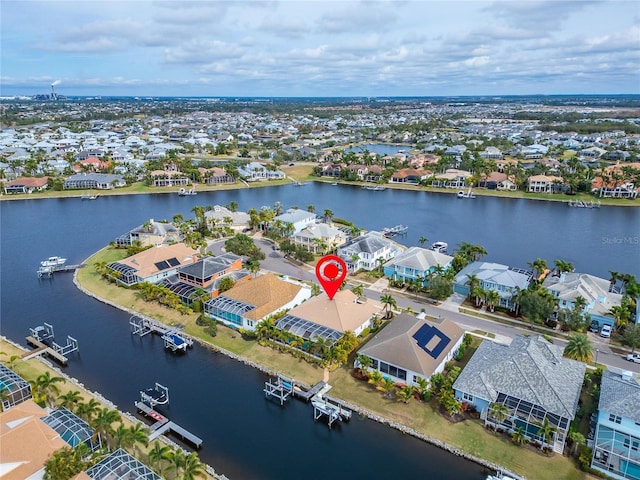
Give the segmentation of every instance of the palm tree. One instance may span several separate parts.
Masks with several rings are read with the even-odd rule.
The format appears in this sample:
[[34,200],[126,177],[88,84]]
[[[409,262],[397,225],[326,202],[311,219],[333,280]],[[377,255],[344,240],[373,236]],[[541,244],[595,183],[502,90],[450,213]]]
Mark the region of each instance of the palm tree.
[[384,396],[388,398],[392,397],[392,393],[395,388],[395,383],[391,378],[387,377],[383,377],[379,384],[377,388],[382,391],[384,392]]
[[391,318],[392,316],[392,308],[397,308],[397,302],[394,297],[389,294],[386,294],[381,296],[380,300],[384,306],[385,308],[385,318]]
[[333,218],[334,214],[332,210],[328,209],[325,209],[323,213],[323,217],[325,221],[325,222],[329,222]]
[[590,341],[586,334],[574,332],[568,336],[568,342],[563,353],[564,356],[568,358],[580,361],[587,362],[592,360],[592,346]]
[[185,459],[183,467],[183,472],[181,480],[195,480],[196,477],[203,476],[206,474],[206,469],[205,464],[200,461],[196,452],[191,452]]
[[136,456],[136,444],[139,443],[146,447],[148,446],[150,429],[140,422],[139,422],[129,428],[130,432],[130,439],[132,443],[131,445],[133,450],[134,456]]
[[82,397],[79,391],[75,390],[66,393],[58,397],[59,405],[61,407],[66,408],[71,411],[75,411],[76,408]]
[[486,300],[491,312],[495,312],[494,311],[495,306],[499,304],[500,297],[499,293],[495,290],[489,290],[487,291],[486,292]]
[[167,467],[167,471],[175,471],[176,478],[178,478],[182,469],[184,469],[186,462],[186,457],[184,453],[181,449],[177,449],[172,451],[169,456],[169,460],[172,464]]
[[511,438],[514,444],[518,445],[522,445],[525,441],[526,437],[524,433],[524,429],[521,425],[518,429],[511,434]]
[[420,237],[418,241],[422,247],[428,240],[428,238],[424,235]]
[[111,410],[107,408],[101,408],[94,420],[90,422],[91,429],[92,427],[94,431],[93,440],[98,439],[102,446],[103,436],[106,444],[108,444],[108,439],[116,433],[112,425],[114,423],[121,420],[120,413],[116,410]]
[[555,266],[559,273],[568,272],[573,272],[574,270],[573,264],[570,262],[565,261],[561,259],[559,259],[554,261]]
[[358,368],[359,368],[361,372],[367,372],[370,367],[372,366],[373,362],[373,360],[369,357],[365,355],[359,354],[357,356],[357,360]]
[[536,275],[536,279],[539,278],[542,273],[547,269],[547,265],[546,260],[539,258],[538,258],[532,262],[528,262],[528,264],[534,271]]
[[314,205],[310,204],[309,206],[308,204],[306,208],[308,212],[313,213],[316,211],[316,207]]
[[414,396],[415,390],[416,390],[414,386],[410,385],[404,385],[397,393],[398,396],[402,399],[404,403],[408,403],[410,399]]
[[170,462],[171,448],[165,445],[161,445],[159,441],[155,441],[153,446],[149,453],[149,460],[153,467],[156,472],[162,472],[161,465],[163,461]]
[[585,438],[583,434],[575,430],[571,430],[568,435],[568,437],[571,441],[573,445],[572,452],[574,456],[577,454],[579,448],[586,444]]
[[78,404],[75,413],[89,423],[90,423],[95,415],[97,415],[100,410],[101,406],[99,402],[92,398],[87,402]]
[[356,285],[358,286],[354,286],[351,290],[357,297],[361,297],[363,295],[364,291],[364,287],[361,285]]
[[58,386],[56,384],[60,382],[65,383],[67,382],[64,378],[56,376],[52,377],[48,371],[37,377],[34,383],[34,389],[38,398],[45,401],[52,407],[54,404],[54,396],[59,395],[60,391]]
[[370,373],[368,383],[374,385],[377,389],[377,386],[381,383],[384,378],[382,374],[379,370],[375,370]]
[[489,405],[489,413],[494,421],[495,420],[497,424],[501,424],[507,417],[510,413],[509,409],[506,405],[498,403],[493,403]]
[[317,283],[313,283],[311,286],[311,294],[312,296],[316,296],[320,294],[321,293],[321,289],[319,285]]
[[538,426],[538,430],[537,434],[543,442],[542,447],[545,443],[550,446],[553,440],[554,435],[557,430],[549,421],[546,415],[542,422],[536,422],[535,425]]

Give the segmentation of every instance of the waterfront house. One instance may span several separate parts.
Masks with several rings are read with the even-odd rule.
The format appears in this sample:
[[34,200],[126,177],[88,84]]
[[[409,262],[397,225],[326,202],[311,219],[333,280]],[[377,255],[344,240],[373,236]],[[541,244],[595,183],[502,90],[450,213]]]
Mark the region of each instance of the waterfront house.
[[502,159],[503,155],[503,153],[497,147],[493,146],[487,146],[484,150],[479,153],[479,156],[484,159],[491,160],[497,160]]
[[538,193],[564,193],[566,189],[563,178],[558,176],[540,175],[533,175],[529,177],[528,184],[528,191]]
[[46,190],[48,187],[49,177],[20,177],[5,183],[3,187],[6,194],[21,194],[32,193]]
[[404,168],[395,172],[391,177],[389,181],[391,183],[403,183],[416,185],[429,176],[430,172],[426,171],[422,171],[411,168]]
[[126,186],[126,182],[122,176],[120,175],[97,173],[79,173],[69,177],[65,180],[63,188],[66,190],[69,189],[93,189],[108,190]]
[[257,324],[264,319],[281,311],[290,309],[298,305],[311,296],[311,292],[309,288],[293,281],[281,279],[272,273],[257,277],[250,282],[244,282],[210,300],[205,303],[205,314],[216,320],[234,328],[242,328],[248,330],[254,330]]
[[271,222],[273,224],[278,222],[291,225],[293,234],[297,233],[310,226],[315,225],[318,216],[315,213],[304,210],[291,208],[284,213],[273,218]]
[[374,317],[381,317],[384,309],[380,303],[372,300],[362,302],[351,290],[343,290],[336,293],[332,300],[324,292],[312,298],[292,309],[284,316],[277,321],[276,328],[282,331],[291,333],[306,340],[315,341],[319,338],[327,339],[332,346],[347,330],[358,336],[367,328],[371,328]]
[[[442,372],[447,362],[453,359],[460,347],[465,333],[458,325],[447,319],[425,319],[401,313],[382,329],[359,350],[357,354],[367,356],[373,361],[369,371],[377,371],[397,382],[409,385],[419,385],[419,379],[429,380],[433,374]],[[356,360],[356,367],[360,366]]]
[[526,289],[530,284],[532,277],[532,272],[525,270],[513,268],[505,265],[495,263],[478,261],[471,263],[462,269],[455,277],[453,287],[455,293],[459,293],[467,296],[471,294],[470,278],[477,278],[479,286],[484,290],[493,290],[498,292],[500,298],[497,306],[514,310],[516,305],[511,299],[520,290]]
[[179,268],[176,274],[163,280],[162,284],[178,295],[184,304],[191,305],[199,290],[203,291],[210,297],[214,297],[220,293],[220,283],[223,278],[230,278],[235,284],[252,279],[251,274],[248,270],[242,268],[242,257],[231,253],[226,253],[218,256],[206,256],[191,264],[185,265]]
[[466,187],[468,178],[471,177],[471,173],[467,171],[455,169],[447,169],[444,173],[435,175],[431,183],[433,187],[454,188],[461,188]]
[[413,246],[400,253],[390,260],[384,266],[384,274],[396,281],[407,283],[420,279],[423,286],[428,284],[428,280],[431,276],[448,267],[453,259],[453,257],[442,253],[420,247]]
[[182,236],[179,230],[171,223],[154,221],[154,219],[150,219],[149,221],[131,230],[125,234],[120,236],[115,239],[115,244],[120,247],[124,247],[133,245],[137,243],[142,247],[165,244],[177,243],[182,240]]
[[615,326],[615,320],[610,313],[612,306],[621,306],[622,294],[609,292],[611,284],[608,280],[585,273],[564,272],[560,273],[555,272],[546,277],[542,285],[557,299],[559,309],[572,309],[578,297],[583,298],[586,304],[582,313],[589,314],[591,320],[597,320],[600,326],[606,325]]
[[18,480],[43,478],[45,461],[56,451],[69,445],[55,431],[40,420],[47,415],[46,410],[39,406],[32,400],[28,399],[7,410],[0,413],[0,465],[0,479],[5,480]]
[[315,254],[320,253],[324,253],[328,250],[331,251],[342,245],[346,242],[346,234],[341,230],[325,223],[319,223],[304,228],[292,235],[291,240],[294,244],[302,246],[307,250]]
[[632,479],[636,480],[640,479],[640,385],[631,372],[624,371],[620,373],[604,370],[602,376],[595,431],[592,448],[593,453],[591,467],[604,473],[609,477],[622,480]]
[[[539,335],[531,336],[516,336],[509,346],[488,340],[482,342],[454,383],[453,388],[457,399],[474,406],[479,412],[486,425],[509,432],[518,431],[520,427],[528,440],[547,445],[558,453],[562,454],[570,424],[576,413],[586,367],[584,363],[563,357],[563,347],[551,343]],[[547,422],[555,430],[549,438],[545,439],[539,433],[541,425]]]
[[219,167],[215,167],[207,169],[200,167],[198,170],[203,181],[208,185],[231,184],[235,183],[236,179],[232,176],[226,173],[224,169]]
[[225,226],[231,228],[236,231],[241,231],[248,227],[250,216],[247,212],[234,212],[223,206],[218,205],[214,205],[211,210],[205,211],[204,215],[208,222],[217,226]]
[[344,260],[350,272],[355,272],[362,269],[370,271],[380,267],[403,250],[399,246],[383,236],[381,232],[375,231],[369,231],[349,241],[338,248],[337,255]]
[[186,174],[176,170],[155,170],[150,173],[152,181],[152,185],[155,187],[182,186],[189,185],[190,181]]
[[175,275],[180,267],[197,261],[198,255],[196,251],[182,243],[167,245],[158,245],[116,262],[108,263],[107,268],[116,273],[117,282],[129,286],[144,282],[157,283],[168,277]]
[[271,170],[264,164],[257,162],[252,162],[244,166],[238,168],[239,175],[246,181],[250,182],[254,181],[269,180],[276,180],[283,179],[287,176],[281,170]]

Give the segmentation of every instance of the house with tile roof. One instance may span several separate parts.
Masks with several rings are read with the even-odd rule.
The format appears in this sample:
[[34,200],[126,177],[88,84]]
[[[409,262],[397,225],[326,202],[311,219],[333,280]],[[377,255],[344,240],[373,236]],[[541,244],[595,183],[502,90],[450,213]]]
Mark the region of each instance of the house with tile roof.
[[443,371],[447,362],[454,358],[463,341],[465,331],[449,319],[425,319],[406,314],[401,314],[383,328],[358,351],[358,355],[363,355],[372,359],[372,366],[367,369],[371,371],[378,371],[395,381],[410,385],[418,385],[420,379],[429,380],[432,375]]
[[332,250],[343,245],[346,241],[346,234],[341,230],[325,223],[319,223],[307,227],[293,234],[291,238],[293,244],[300,245],[309,251],[315,254],[319,253],[323,253],[328,250]]
[[423,286],[428,284],[428,279],[439,270],[446,268],[451,264],[453,257],[442,253],[420,247],[413,246],[400,253],[390,260],[384,266],[384,272],[385,276],[390,277],[394,280],[406,283],[421,279]]
[[616,373],[605,369],[602,376],[595,432],[593,442],[591,467],[604,473],[609,477],[624,480],[631,479],[640,480],[640,382],[629,372]]
[[108,263],[107,268],[116,273],[117,281],[122,284],[128,286],[144,282],[157,283],[168,277],[175,275],[180,267],[196,262],[198,258],[198,252],[182,243],[167,245],[158,245],[116,262]]
[[562,177],[540,174],[542,175],[533,175],[528,178],[528,192],[543,193],[561,193],[566,192],[567,188]]
[[239,211],[233,212],[224,206],[214,205],[211,210],[207,210],[204,214],[208,221],[214,223],[218,226],[224,225],[229,227],[236,231],[240,231],[248,227],[250,216],[248,213]]
[[47,190],[49,178],[47,177],[20,177],[5,183],[3,186],[5,194],[19,194],[32,193],[38,191]]
[[254,330],[257,324],[264,319],[282,311],[291,309],[298,305],[311,296],[311,292],[309,288],[293,281],[281,279],[272,272],[258,277],[249,282],[244,282],[210,300],[205,303],[205,314],[216,320],[234,328],[242,328],[248,330]]
[[482,262],[478,261],[471,263],[462,269],[456,276],[453,284],[454,292],[466,295],[470,295],[470,279],[473,275],[478,279],[479,285],[483,290],[494,290],[498,292],[500,298],[497,306],[514,310],[516,306],[512,298],[520,290],[526,289],[530,284],[532,277],[532,272],[525,270],[513,268],[505,265],[489,262]]
[[562,309],[572,309],[578,296],[583,298],[586,302],[583,312],[591,317],[591,320],[596,320],[601,326],[605,325],[615,326],[615,318],[609,313],[612,307],[621,305],[623,294],[609,292],[611,284],[608,280],[585,273],[565,272],[559,273],[555,272],[547,276],[542,284],[558,301],[558,307]]
[[[549,445],[556,452],[562,454],[570,424],[576,414],[586,364],[563,357],[563,346],[552,344],[541,336],[516,336],[509,346],[488,340],[482,342],[454,383],[453,388],[457,399],[475,406],[485,423],[512,433],[522,427],[525,438]],[[540,425],[546,421],[555,429],[551,440],[547,441],[539,435]],[[507,415],[498,415],[497,405],[503,405]]]
[[382,232],[374,231],[370,231],[352,239],[338,248],[337,255],[344,260],[350,272],[355,272],[362,269],[371,271],[383,264],[401,252],[402,248],[393,242],[383,236]]
[[312,298],[292,309],[284,316],[277,321],[276,325],[277,329],[294,334],[306,340],[316,341],[319,337],[328,340],[332,346],[346,331],[353,332],[356,336],[361,334],[363,330],[372,326],[374,317],[381,317],[383,313],[383,306],[378,302],[370,300],[363,302],[350,290],[343,290],[336,293],[332,300],[324,292]]

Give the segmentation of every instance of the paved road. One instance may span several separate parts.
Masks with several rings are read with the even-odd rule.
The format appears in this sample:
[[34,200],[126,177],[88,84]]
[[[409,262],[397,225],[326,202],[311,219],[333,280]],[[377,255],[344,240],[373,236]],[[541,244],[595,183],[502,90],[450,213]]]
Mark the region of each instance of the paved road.
[[[458,305],[449,302],[436,306],[388,289],[383,281],[381,286],[375,284],[364,290],[366,297],[379,301],[381,296],[386,293],[393,295],[400,309],[410,308],[417,312],[424,310],[426,314],[435,317],[446,317],[452,320],[468,331],[478,330],[495,334],[495,341],[509,344],[515,335],[532,332],[526,327],[514,326],[458,312]],[[253,239],[265,254],[266,258],[260,262],[262,272],[270,271],[285,275],[298,280],[317,283],[314,271],[308,267],[295,264],[284,258],[281,252],[274,250],[272,242],[257,234]],[[626,361],[623,356],[612,352],[609,345],[609,341],[589,331],[588,335],[594,348],[597,363],[620,369],[629,370],[640,374],[640,364]],[[208,248],[215,256],[223,253],[224,241],[217,241],[210,244]],[[566,340],[562,338],[555,338],[554,343],[562,346],[566,345]]]

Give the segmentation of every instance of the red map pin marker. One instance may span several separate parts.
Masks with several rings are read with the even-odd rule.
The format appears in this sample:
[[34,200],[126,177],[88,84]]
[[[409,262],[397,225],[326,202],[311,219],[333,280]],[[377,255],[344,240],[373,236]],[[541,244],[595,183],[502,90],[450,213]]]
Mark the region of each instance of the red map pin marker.
[[340,257],[333,255],[328,255],[321,258],[316,265],[316,277],[331,301],[340,287],[347,274],[347,268],[345,263]]

